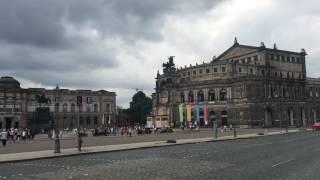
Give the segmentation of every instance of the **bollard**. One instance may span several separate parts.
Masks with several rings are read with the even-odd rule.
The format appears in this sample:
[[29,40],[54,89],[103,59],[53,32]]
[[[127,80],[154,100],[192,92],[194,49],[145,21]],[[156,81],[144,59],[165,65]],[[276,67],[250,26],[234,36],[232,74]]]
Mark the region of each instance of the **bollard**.
[[215,121],[213,124],[214,138],[217,139],[218,137],[218,131],[217,124]]
[[234,126],[233,130],[234,128],[234,132],[233,137],[236,138],[237,138],[236,129]]
[[218,129],[219,128],[215,127],[215,137],[217,140],[218,136]]
[[81,152],[81,149],[83,141],[80,133],[78,133],[78,151]]

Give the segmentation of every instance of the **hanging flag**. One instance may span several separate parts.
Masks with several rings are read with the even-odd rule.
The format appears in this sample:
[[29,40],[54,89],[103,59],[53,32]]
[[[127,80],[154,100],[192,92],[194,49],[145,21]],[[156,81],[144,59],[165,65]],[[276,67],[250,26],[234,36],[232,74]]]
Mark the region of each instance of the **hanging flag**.
[[187,113],[187,121],[190,122],[191,120],[191,107],[192,109],[191,105],[187,104],[189,105],[186,105]]
[[77,106],[82,106],[82,96],[77,96]]
[[179,116],[180,122],[183,122],[183,104],[179,104],[179,108],[178,106],[179,110]]
[[87,104],[92,104],[93,100],[94,99],[90,96],[88,96],[87,99]]
[[200,122],[200,107],[197,103],[195,106],[195,121]]
[[205,124],[206,125],[208,125],[207,112],[207,105],[203,105],[202,108],[203,112],[203,116]]

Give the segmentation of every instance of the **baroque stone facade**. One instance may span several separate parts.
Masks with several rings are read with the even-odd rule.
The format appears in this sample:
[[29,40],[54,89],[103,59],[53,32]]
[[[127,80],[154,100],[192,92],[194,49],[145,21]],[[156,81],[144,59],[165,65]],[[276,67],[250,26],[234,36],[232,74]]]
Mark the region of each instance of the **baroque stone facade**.
[[163,74],[158,73],[156,79],[156,85],[155,92],[152,96],[153,100],[153,109],[151,114],[154,116],[168,116],[171,126],[178,126],[187,122],[191,122],[203,125],[210,125],[214,122],[225,125],[276,127],[295,126],[299,127],[303,126],[306,127],[316,121],[320,120],[320,80],[315,78],[307,78],[305,61],[306,53],[304,49],[299,52],[286,51],[277,49],[276,45],[272,48],[266,48],[263,42],[258,47],[239,44],[236,38],[234,44],[218,57],[214,57],[209,63],[195,64],[197,65],[176,69],[173,61],[173,57],[169,57],[169,62],[163,64]]
[[[61,128],[66,129],[64,128],[72,129],[77,127],[79,122],[81,127],[92,128],[104,125],[110,125],[115,123],[116,101],[116,95],[114,92],[110,92],[103,90],[96,91],[86,90],[51,89],[35,88],[22,89],[18,81],[11,77],[0,77],[0,128],[20,128],[28,127],[32,126],[38,128],[51,128],[54,122]],[[82,97],[82,106],[77,106],[77,97]]]

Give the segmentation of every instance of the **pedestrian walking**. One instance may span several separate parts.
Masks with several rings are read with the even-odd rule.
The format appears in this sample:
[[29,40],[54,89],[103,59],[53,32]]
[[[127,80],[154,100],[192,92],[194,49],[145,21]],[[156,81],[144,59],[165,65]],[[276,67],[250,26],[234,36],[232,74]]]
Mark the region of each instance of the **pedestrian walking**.
[[2,143],[3,147],[7,146],[6,145],[7,140],[8,136],[8,133],[4,128],[0,134],[0,139]]
[[22,132],[22,138],[23,142],[26,142],[27,135],[26,132],[25,128]]
[[81,152],[82,145],[83,143],[82,135],[79,130],[78,135],[78,151]]
[[17,141],[20,142],[22,134],[22,132],[20,128],[19,128],[17,132]]
[[131,138],[132,136],[132,128],[130,126],[128,129],[128,134]]

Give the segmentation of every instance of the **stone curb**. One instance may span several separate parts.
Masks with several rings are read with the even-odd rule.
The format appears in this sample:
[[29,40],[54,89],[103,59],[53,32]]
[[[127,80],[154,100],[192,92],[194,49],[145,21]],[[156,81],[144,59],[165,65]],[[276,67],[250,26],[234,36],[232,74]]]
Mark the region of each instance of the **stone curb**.
[[[158,141],[137,143],[125,144],[103,146],[87,147],[82,149],[84,151],[78,152],[77,148],[62,149],[60,154],[54,154],[52,150],[41,151],[29,152],[18,153],[6,154],[0,155],[0,164],[5,163],[19,162],[32,160],[49,159],[63,157],[84,155],[100,153],[111,152],[123,151],[158,147],[171,146],[176,145],[193,144],[205,142],[214,142],[232,140],[241,139],[245,139],[261,137],[269,136],[274,135],[282,135],[287,133],[283,131],[278,132],[271,132],[263,135],[251,134],[239,135],[235,138],[232,136],[224,136],[217,139],[212,137],[191,139],[186,139],[176,140],[176,143],[164,141]],[[288,134],[289,133],[293,133],[302,132],[304,131],[298,130],[289,130]],[[306,131],[312,131],[312,129],[306,129]],[[3,157],[7,157],[3,159]]]

